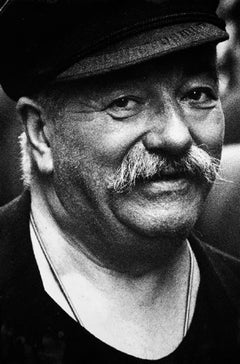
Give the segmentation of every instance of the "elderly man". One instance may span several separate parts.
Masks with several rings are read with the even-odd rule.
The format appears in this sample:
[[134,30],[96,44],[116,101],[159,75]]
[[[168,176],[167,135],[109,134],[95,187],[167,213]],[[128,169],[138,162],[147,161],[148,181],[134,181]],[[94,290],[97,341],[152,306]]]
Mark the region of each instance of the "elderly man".
[[15,29],[3,43],[1,82],[6,93],[17,101],[17,110],[25,129],[21,137],[23,171],[26,190],[21,197],[2,209],[0,215],[1,266],[0,271],[1,303],[1,363],[92,363],[100,360],[104,363],[230,363],[239,361],[238,332],[238,307],[240,292],[240,263],[202,244],[190,234],[217,173],[223,136],[223,115],[219,99],[215,44],[227,39],[223,23],[215,14],[217,1],[143,1],[43,2],[9,2],[2,13],[2,31],[12,20],[17,26],[18,40]]

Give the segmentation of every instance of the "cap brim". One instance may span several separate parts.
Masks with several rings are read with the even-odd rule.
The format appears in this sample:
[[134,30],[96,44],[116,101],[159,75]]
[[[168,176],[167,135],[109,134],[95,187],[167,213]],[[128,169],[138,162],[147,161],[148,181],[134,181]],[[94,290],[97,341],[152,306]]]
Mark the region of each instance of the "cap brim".
[[74,80],[101,74],[120,69],[143,62],[175,52],[209,43],[217,43],[228,39],[228,35],[225,31],[214,25],[209,23],[201,23],[191,22],[193,23],[177,24],[157,29],[151,30],[121,41],[93,55],[76,61],[73,65],[57,76],[57,80],[65,81],[70,80]]

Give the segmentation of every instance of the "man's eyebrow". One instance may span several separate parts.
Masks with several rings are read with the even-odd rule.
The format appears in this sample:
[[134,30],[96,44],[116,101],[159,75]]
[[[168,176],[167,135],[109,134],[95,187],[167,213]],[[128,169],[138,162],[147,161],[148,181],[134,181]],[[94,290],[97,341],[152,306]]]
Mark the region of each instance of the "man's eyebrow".
[[205,60],[200,60],[199,62],[195,63],[194,64],[189,62],[186,66],[184,70],[184,74],[187,76],[194,76],[202,74],[205,74],[209,76],[216,82],[218,82],[219,78],[219,73],[218,68],[216,62],[208,62]]

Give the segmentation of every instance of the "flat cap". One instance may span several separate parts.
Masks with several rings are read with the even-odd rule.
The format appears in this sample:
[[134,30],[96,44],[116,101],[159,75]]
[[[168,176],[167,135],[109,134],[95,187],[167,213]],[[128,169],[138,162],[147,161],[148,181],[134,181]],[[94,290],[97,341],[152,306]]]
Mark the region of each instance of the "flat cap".
[[4,90],[11,98],[16,100],[21,96],[37,92],[54,80],[67,80],[78,79],[105,73],[142,62],[190,47],[194,47],[209,43],[216,43],[226,40],[228,36],[225,30],[225,24],[216,14],[218,0],[77,0],[12,0],[0,1],[0,29],[1,33],[0,82]]

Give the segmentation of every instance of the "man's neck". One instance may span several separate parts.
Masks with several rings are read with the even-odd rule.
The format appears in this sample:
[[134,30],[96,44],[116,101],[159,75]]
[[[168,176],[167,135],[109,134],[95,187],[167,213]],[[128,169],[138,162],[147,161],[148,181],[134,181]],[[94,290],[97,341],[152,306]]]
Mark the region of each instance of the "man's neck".
[[[72,300],[75,308],[77,317],[88,330],[103,341],[125,352],[144,358],[153,359],[163,356],[176,348],[182,338],[186,306],[190,264],[188,242],[183,242],[170,257],[166,257],[166,263],[137,275],[124,272],[115,271],[98,264],[66,239],[50,212],[46,204],[39,194],[32,193],[32,211],[39,234],[58,276]],[[190,319],[194,310],[199,281],[197,280],[194,286],[193,298],[190,311]],[[154,350],[156,346],[156,339],[166,343]],[[128,332],[128,338],[119,335],[119,331]],[[137,342],[128,339],[134,336]]]

